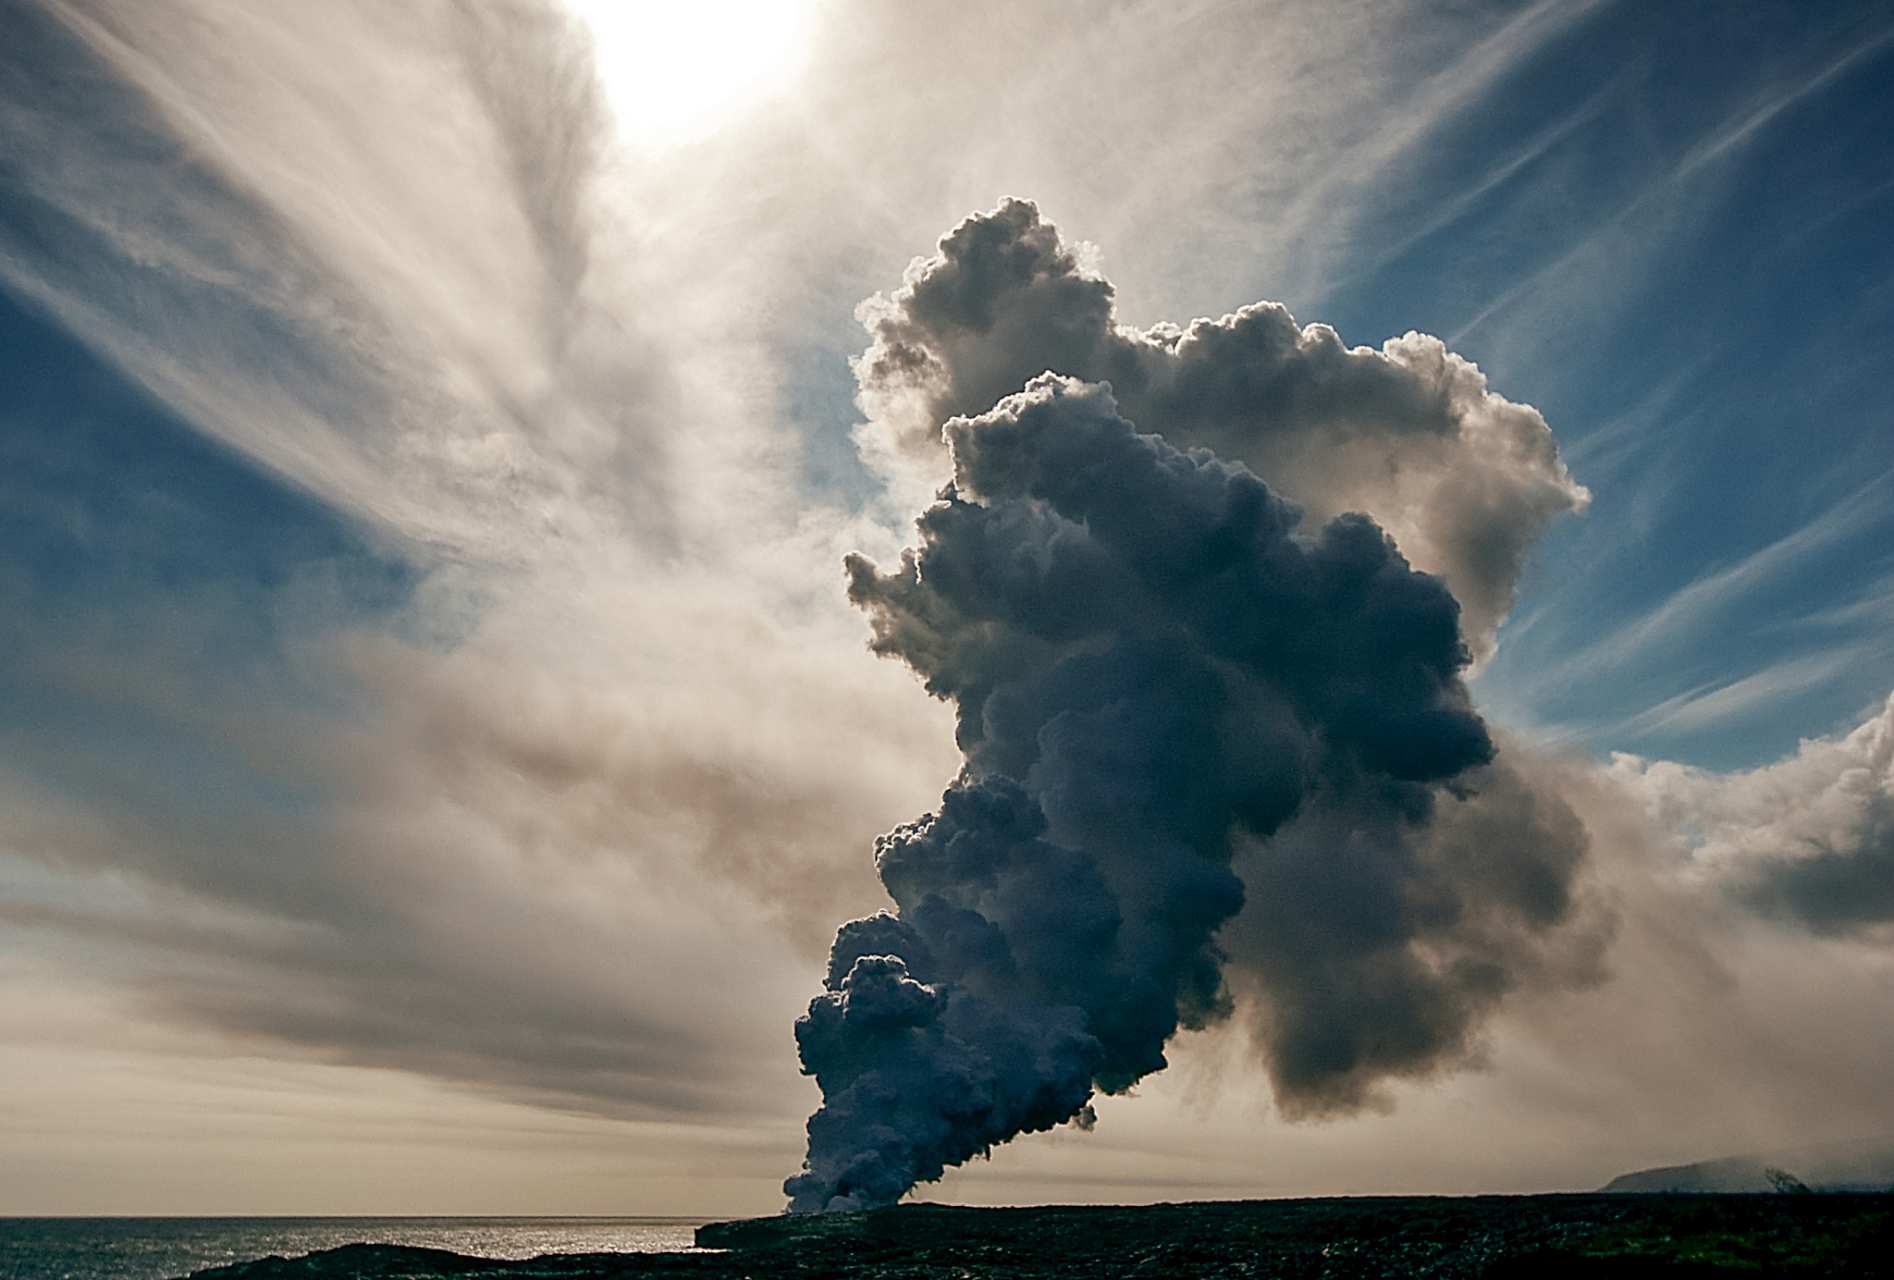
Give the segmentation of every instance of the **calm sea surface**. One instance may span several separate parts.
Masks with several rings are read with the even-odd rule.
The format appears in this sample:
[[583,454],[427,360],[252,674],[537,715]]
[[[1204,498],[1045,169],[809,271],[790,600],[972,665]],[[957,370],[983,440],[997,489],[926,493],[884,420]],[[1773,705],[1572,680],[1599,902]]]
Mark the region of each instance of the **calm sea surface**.
[[0,1218],[0,1280],[171,1280],[200,1270],[272,1255],[294,1256],[355,1242],[383,1242],[439,1248],[474,1256],[526,1258],[549,1253],[673,1251],[691,1247],[700,1218],[447,1218],[326,1217],[315,1218]]

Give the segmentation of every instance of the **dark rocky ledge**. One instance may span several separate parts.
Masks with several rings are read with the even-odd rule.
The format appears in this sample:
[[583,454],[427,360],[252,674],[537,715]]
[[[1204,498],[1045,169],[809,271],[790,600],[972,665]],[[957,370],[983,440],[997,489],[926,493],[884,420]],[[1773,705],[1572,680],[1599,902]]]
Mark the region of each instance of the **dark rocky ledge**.
[[1436,1277],[1475,1280],[1560,1280],[1564,1277],[1889,1277],[1894,1280],[1894,1200],[1887,1195],[1589,1195],[1514,1197],[1388,1197],[1204,1203],[1134,1207],[969,1208],[916,1204],[876,1212],[758,1219],[706,1225],[696,1235],[702,1253],[558,1255],[504,1262],[396,1245],[354,1245],[292,1259],[270,1258],[198,1273],[198,1280],[607,1280],[637,1277],[692,1277],[698,1280],[1032,1280],[1043,1277],[1278,1277],[1289,1280],[1367,1277]]

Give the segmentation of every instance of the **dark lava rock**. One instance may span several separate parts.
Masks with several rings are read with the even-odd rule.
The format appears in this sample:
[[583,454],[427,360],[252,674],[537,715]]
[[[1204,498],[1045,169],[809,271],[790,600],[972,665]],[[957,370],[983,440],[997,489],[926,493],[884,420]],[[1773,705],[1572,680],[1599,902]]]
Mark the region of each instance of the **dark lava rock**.
[[693,1277],[703,1280],[1035,1280],[1053,1277],[1270,1277],[1285,1280],[1350,1280],[1355,1277],[1439,1277],[1443,1280],[1570,1280],[1760,1276],[1894,1278],[1894,1206],[1887,1195],[1577,1196],[1520,1197],[1389,1197],[1154,1205],[984,1209],[918,1204],[871,1212],[757,1219],[706,1225],[696,1233],[700,1252],[668,1254],[555,1255],[522,1261],[478,1259],[427,1249],[359,1244],[293,1259],[274,1258],[198,1273],[198,1280],[616,1280],[632,1277]]

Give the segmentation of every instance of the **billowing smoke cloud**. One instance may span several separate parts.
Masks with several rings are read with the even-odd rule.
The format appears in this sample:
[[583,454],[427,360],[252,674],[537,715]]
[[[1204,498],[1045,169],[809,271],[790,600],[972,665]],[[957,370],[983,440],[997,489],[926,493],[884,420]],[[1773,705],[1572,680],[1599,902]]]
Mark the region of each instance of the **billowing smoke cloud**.
[[1239,994],[1255,992],[1254,1029],[1282,1114],[1306,1119],[1389,1105],[1381,1084],[1480,1061],[1479,1029],[1504,996],[1517,989],[1583,986],[1606,977],[1602,959],[1615,924],[1607,908],[1580,892],[1579,877],[1590,848],[1585,827],[1558,793],[1528,779],[1504,753],[1411,809],[1345,788],[1319,787],[1296,818],[1268,842],[1248,841],[1234,864],[1248,891],[1245,910],[1217,936]]
[[[1419,1073],[1464,1050],[1476,1018],[1529,967],[1532,938],[1566,921],[1583,839],[1568,811],[1538,812],[1502,768],[1459,675],[1469,660],[1455,599],[1440,579],[1416,571],[1368,516],[1344,513],[1305,533],[1300,509],[1239,464],[1137,432],[1106,387],[1046,372],[984,414],[946,423],[954,480],[918,522],[922,545],[889,574],[850,556],[850,597],[872,616],[876,652],[901,658],[956,707],[964,768],[935,813],[881,837],[876,863],[898,911],[846,924],[836,939],[826,986],[796,1030],[804,1064],[823,1088],[804,1172],[786,1183],[794,1212],[883,1205],[999,1141],[1086,1115],[1093,1088],[1119,1093],[1166,1064],[1164,1044],[1181,1027],[1202,1027],[1231,1011],[1218,930],[1254,902],[1236,952],[1266,1011],[1263,1038],[1284,1109],[1308,1115],[1360,1104],[1381,1075]],[[1019,279],[1052,235],[1016,203],[955,233],[965,242],[1014,235],[1009,248],[914,283],[921,310],[992,327],[993,272]],[[1489,778],[1500,800],[1435,826],[1441,806],[1467,805]],[[1070,273],[1046,285],[1052,295],[1105,296]]]
[[1183,448],[1203,446],[1245,464],[1294,497],[1317,522],[1354,510],[1376,518],[1417,568],[1441,576],[1462,606],[1462,624],[1478,658],[1490,652],[1492,631],[1511,606],[1523,557],[1554,516],[1583,508],[1589,497],[1560,463],[1553,437],[1539,413],[1488,392],[1482,374],[1434,338],[1412,332],[1376,350],[1349,347],[1325,324],[1299,328],[1283,306],[1263,302],[1219,319],[1135,330],[1115,323],[1111,283],[1087,271],[1032,204],[1010,199],[991,214],[972,216],[940,242],[938,256],[912,264],[903,288],[863,306],[873,343],[858,365],[863,404],[874,421],[863,441],[885,457],[933,453],[947,418],[980,412],[1045,370],[1109,384],[1127,418]]

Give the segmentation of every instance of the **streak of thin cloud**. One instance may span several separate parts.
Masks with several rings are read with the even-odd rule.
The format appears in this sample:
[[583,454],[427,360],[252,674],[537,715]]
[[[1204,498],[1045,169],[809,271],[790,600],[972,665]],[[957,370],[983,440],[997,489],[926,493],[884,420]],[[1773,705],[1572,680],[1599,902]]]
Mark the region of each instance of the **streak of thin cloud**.
[[1886,496],[1894,480],[1894,472],[1875,477],[1801,527],[1754,552],[1735,564],[1701,577],[1669,595],[1660,605],[1618,627],[1609,635],[1581,649],[1544,674],[1551,680],[1574,680],[1585,676],[1598,677],[1648,653],[1682,645],[1717,623],[1755,594],[1848,538],[1859,536],[1886,519]]
[[[1275,218],[1281,230],[1278,253],[1292,245],[1305,254],[1312,243],[1337,237],[1334,208],[1358,206],[1353,192],[1369,185],[1418,146],[1442,124],[1491,91],[1497,82],[1612,0],[1538,0],[1450,64],[1434,73],[1370,136],[1333,157]],[[1584,122],[1582,110],[1545,132],[1489,173],[1475,190],[1464,193],[1433,219],[1430,230],[1436,230],[1487,191]],[[1296,283],[1300,292],[1319,297],[1363,264],[1355,256],[1358,245],[1347,239],[1315,254],[1320,273]],[[1594,103],[1608,98],[1608,90],[1601,90]]]
[[1607,732],[1627,737],[1657,733],[1701,730],[1750,711],[1759,706],[1780,703],[1826,681],[1871,651],[1870,646],[1854,646],[1835,651],[1790,659],[1730,682],[1704,685],[1668,699],[1632,717],[1607,725],[1592,726],[1590,733]]
[[1646,240],[1632,233],[1632,227],[1678,199],[1682,190],[1695,176],[1777,121],[1781,115],[1844,78],[1848,72],[1894,42],[1894,28],[1889,28],[1860,43],[1813,74],[1746,111],[1724,119],[1719,127],[1709,131],[1592,232],[1574,242],[1563,254],[1520,279],[1485,304],[1447,337],[1450,343],[1460,345],[1522,299],[1546,293],[1557,280],[1574,278],[1593,264],[1621,255],[1627,244]]
[[1740,146],[1758,132],[1772,124],[1781,113],[1791,110],[1807,98],[1827,88],[1862,62],[1867,60],[1894,42],[1894,26],[1888,26],[1868,37],[1814,73],[1761,102],[1739,119],[1728,121],[1723,127],[1691,148],[1678,165],[1675,176],[1680,179],[1717,160],[1734,147]]

